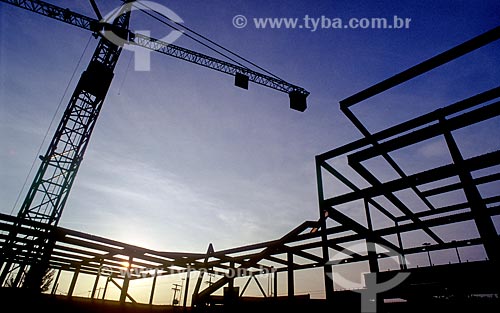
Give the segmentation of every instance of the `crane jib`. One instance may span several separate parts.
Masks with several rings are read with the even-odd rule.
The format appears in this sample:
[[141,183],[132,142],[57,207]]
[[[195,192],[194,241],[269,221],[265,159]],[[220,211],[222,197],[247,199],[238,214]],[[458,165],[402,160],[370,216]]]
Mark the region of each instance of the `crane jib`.
[[248,81],[288,94],[290,99],[290,108],[302,112],[307,108],[306,98],[310,94],[305,89],[287,82],[279,78],[270,76],[230,62],[225,61],[149,37],[140,34],[136,34],[122,27],[101,21],[43,1],[37,0],[0,0],[0,2],[7,3],[20,8],[84,29],[94,32],[96,37],[99,36],[106,38],[106,34],[116,39],[113,43],[121,47],[126,44],[133,44],[161,53],[234,76],[236,86],[245,88],[247,79],[244,76],[248,77]]

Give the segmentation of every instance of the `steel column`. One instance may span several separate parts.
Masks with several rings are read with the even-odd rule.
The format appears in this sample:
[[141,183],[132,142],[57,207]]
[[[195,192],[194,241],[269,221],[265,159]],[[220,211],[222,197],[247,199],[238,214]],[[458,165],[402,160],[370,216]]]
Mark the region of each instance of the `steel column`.
[[328,263],[330,258],[329,255],[329,247],[328,242],[326,222],[327,216],[327,211],[323,207],[324,199],[324,195],[321,168],[322,170],[321,163],[324,162],[316,158],[316,164],[317,186],[318,191],[319,213],[319,218],[321,237],[321,243],[323,262],[323,267],[324,281],[326,297],[327,301],[332,301],[334,288],[332,266]]
[[287,274],[288,294],[288,299],[293,301],[294,297],[294,268],[293,253],[289,252],[287,254],[287,261],[288,265]]
[[451,132],[449,131],[446,118],[440,119],[440,124],[443,128],[443,133],[453,161],[457,167],[458,175],[462,184],[465,195],[470,205],[470,209],[478,231],[483,241],[483,244],[489,259],[495,262],[500,262],[500,244],[498,235],[494,224],[489,214],[487,213],[488,209],[484,202],[478,189],[474,182],[470,171],[464,165],[464,160],[462,155]]
[[67,295],[68,297],[72,297],[76,284],[77,280],[80,270],[80,266],[78,266],[75,270],[72,280],[70,284],[69,290]]
[[52,291],[51,289],[51,294],[54,295],[56,294],[57,289],[60,276],[60,275],[62,271],[61,267],[58,271],[58,272],[54,281]]
[[377,257],[376,248],[373,236],[373,227],[370,212],[369,204],[368,199],[364,199],[365,212],[367,221],[368,231],[369,229],[369,234],[365,240],[366,242],[369,262],[370,272],[373,273],[379,272],[378,258]]
[[129,257],[128,266],[129,264],[127,271],[123,280],[123,285],[121,289],[120,300],[119,300],[121,304],[125,303],[126,297],[127,297],[130,280],[132,263],[133,261],[133,257],[131,256]]
[[274,291],[274,299],[277,299],[278,293],[278,272],[276,271],[275,270],[273,274],[274,276],[274,289],[273,287]]
[[100,261],[99,269],[96,276],[92,291],[91,295],[91,299],[94,299],[96,290],[97,288],[100,277],[102,267],[103,263],[103,260]]
[[149,301],[149,304],[152,305],[154,296],[155,289],[156,285],[157,277],[157,273],[158,269],[155,269],[154,276],[151,289]]
[[190,268],[189,264],[187,270],[186,275],[186,279],[185,292],[183,301],[183,305],[184,311],[186,311],[187,305],[187,299],[189,292],[190,273]]

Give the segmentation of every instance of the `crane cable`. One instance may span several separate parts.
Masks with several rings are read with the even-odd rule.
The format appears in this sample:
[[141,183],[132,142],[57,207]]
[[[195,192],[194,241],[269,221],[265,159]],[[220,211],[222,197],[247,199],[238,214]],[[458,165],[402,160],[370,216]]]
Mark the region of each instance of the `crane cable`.
[[171,28],[180,32],[181,32],[187,37],[195,41],[209,49],[226,58],[246,69],[250,70],[249,68],[241,63],[217,50],[215,48],[211,47],[208,45],[190,35],[183,32],[180,29],[173,26],[155,16],[148,12],[142,9],[138,8],[140,11],[149,16],[153,18]]
[[129,72],[130,67],[132,59],[132,55],[130,55],[129,58],[123,79],[118,90],[118,95],[121,95],[121,91],[125,83],[127,76]]
[[10,215],[12,215],[22,195],[33,170],[37,161],[38,157],[37,157],[40,153],[44,145],[49,133],[61,107],[64,100],[71,84],[75,76],[77,71],[93,37],[92,34],[88,40],[84,49],[77,63],[65,89],[60,99],[57,107],[54,113],[40,145],[27,175],[20,191],[11,210]]
[[[192,33],[198,36],[212,44],[238,58],[259,69],[272,76],[277,79],[284,81],[283,79],[269,71],[261,67],[253,62],[230,50],[224,47],[203,35],[186,26],[175,21],[161,13],[152,9],[152,8],[141,2],[136,2],[150,10],[167,19],[171,22],[178,26],[183,28]],[[245,68],[250,70],[248,67],[233,59],[228,56],[204,43],[190,35],[184,33],[187,37],[199,43],[222,56],[228,59]],[[142,12],[150,16],[171,28],[180,31],[179,29],[156,17],[142,9],[137,8]]]

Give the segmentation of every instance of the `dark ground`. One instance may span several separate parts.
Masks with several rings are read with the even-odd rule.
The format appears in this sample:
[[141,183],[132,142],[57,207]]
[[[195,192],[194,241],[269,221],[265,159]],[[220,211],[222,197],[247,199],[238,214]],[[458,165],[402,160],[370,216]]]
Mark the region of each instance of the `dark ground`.
[[123,305],[116,301],[92,300],[88,298],[74,297],[70,299],[65,296],[56,296],[44,294],[36,294],[17,289],[0,288],[0,299],[1,303],[0,312],[5,313],[22,313],[26,312],[43,313],[85,313],[89,312],[96,313],[105,313],[124,312],[128,313],[174,312],[183,312],[182,308],[169,306],[151,306],[144,304],[137,304],[127,303]]
[[[85,313],[89,312],[96,313],[132,312],[136,313],[167,312],[184,312],[182,307],[162,306],[151,306],[143,304],[135,304],[127,303],[123,305],[115,301],[91,300],[87,298],[74,297],[70,299],[65,296],[58,296],[34,294],[18,289],[0,288],[0,299],[1,303],[0,312],[5,313],[37,312],[58,313]],[[292,303],[285,298],[276,301],[270,300],[247,300],[231,307],[216,305],[202,309],[192,311],[203,313],[219,312],[226,313],[233,312],[242,313],[291,312],[336,312],[341,313],[360,312],[360,305],[355,296],[351,297],[347,296],[328,307],[325,301],[319,300],[299,298]],[[401,312],[408,313],[424,313],[428,311],[434,312],[438,311],[445,312],[476,312],[481,313],[498,312],[500,308],[500,302],[498,298],[486,298],[471,297],[462,299],[421,299],[403,303],[394,303],[386,304],[377,312],[384,313],[397,313]],[[192,312],[191,308],[187,308],[187,312]]]

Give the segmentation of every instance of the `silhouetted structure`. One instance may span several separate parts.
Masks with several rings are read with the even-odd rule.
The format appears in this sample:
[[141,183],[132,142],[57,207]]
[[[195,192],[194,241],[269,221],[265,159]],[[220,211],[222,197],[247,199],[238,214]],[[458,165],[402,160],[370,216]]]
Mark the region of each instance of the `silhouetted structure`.
[[[491,217],[500,213],[500,193],[483,197],[478,189],[481,185],[499,181],[500,154],[498,150],[468,158],[460,151],[452,132],[459,129],[470,127],[487,120],[497,118],[500,113],[500,87],[491,89],[372,134],[351,111],[351,107],[497,40],[500,36],[500,26],[491,30],[341,101],[340,106],[341,110],[365,137],[316,157],[320,209],[323,256],[324,261],[330,258],[329,249],[339,250],[335,245],[361,239],[366,242],[368,252],[364,255],[354,254],[340,263],[347,263],[368,260],[371,273],[378,273],[381,255],[375,252],[375,245],[382,245],[392,250],[388,254],[399,256],[401,271],[410,273],[409,279],[390,291],[395,297],[443,296],[452,289],[455,296],[469,294],[479,290],[486,293],[499,294],[499,279],[484,281],[487,277],[498,277],[500,245],[499,237]],[[435,167],[428,167],[412,174],[406,173],[390,154],[430,139],[442,139],[451,157],[451,163]],[[432,267],[430,251],[454,249],[461,264],[458,247],[482,245],[489,260],[472,265],[457,264]],[[473,220],[480,237],[445,241],[433,229],[460,223]],[[462,191],[466,198],[465,202],[438,207],[432,204],[431,198],[453,191]],[[377,159],[384,161],[390,171],[396,173],[398,177],[384,182],[364,164]],[[423,251],[427,253],[430,269],[408,270],[404,257]],[[402,235],[414,231],[422,231],[433,243],[426,242],[421,246],[403,246]],[[347,164],[368,186],[359,187],[333,166],[339,160],[347,160]],[[326,198],[323,186],[329,180],[340,184],[351,191]],[[364,211],[367,226],[341,212],[347,208],[358,208],[357,213]],[[391,222],[394,226],[375,228],[371,216],[375,211]],[[333,281],[325,278],[327,300],[334,301]],[[408,199],[415,198],[424,205],[424,209],[406,204],[401,195]],[[329,235],[343,232],[347,230],[352,234],[329,239]],[[402,292],[413,281],[419,282],[412,286],[412,295]],[[330,228],[325,227],[327,218],[335,221],[338,226]],[[333,271],[329,264],[324,266],[325,277],[329,277]],[[398,245],[386,239],[391,236],[397,239]],[[441,289],[428,288],[429,284],[437,284]]]
[[[309,93],[305,89],[291,84],[275,76],[271,76],[252,70],[231,58],[231,62],[224,61],[187,49],[140,34],[134,34],[128,28],[134,0],[125,0],[123,5],[116,11],[111,21],[103,20],[95,1],[90,1],[99,20],[94,19],[39,0],[18,1],[12,0],[0,0],[6,3],[94,32],[96,38],[101,37],[86,71],[83,72],[45,155],[40,157],[41,163],[19,212],[15,227],[10,230],[0,255],[0,285],[4,282],[7,276],[16,271],[18,276],[11,282],[15,285],[22,283],[24,288],[39,289],[44,274],[49,266],[49,259],[55,244],[54,229],[58,224],[80,165],[82,161],[110,85],[114,76],[114,70],[125,43],[132,44],[212,69],[235,77],[236,86],[247,89],[249,81],[289,94],[290,108],[303,112],[307,108],[306,99]],[[263,70],[258,66],[220,46],[216,45],[253,66]],[[136,8],[144,12],[148,5]],[[31,232],[27,233],[22,229],[27,227]],[[169,18],[157,13],[165,19]],[[186,31],[193,31],[184,27]],[[34,224],[25,222],[39,222]]]
[[[128,292],[130,281],[154,276],[151,290],[150,305],[154,296],[156,277],[181,273],[187,275],[183,307],[188,297],[190,272],[200,272],[191,298],[193,309],[204,311],[228,308],[241,312],[255,310],[268,311],[288,309],[330,310],[334,307],[342,308],[342,312],[359,312],[362,291],[334,291],[335,269],[338,265],[367,262],[373,276],[367,275],[366,282],[380,283],[390,280],[397,274],[409,273],[408,278],[374,299],[382,310],[382,298],[402,298],[412,304],[394,304],[386,307],[393,311],[418,311],[429,306],[450,309],[476,307],[479,302],[472,294],[499,294],[499,237],[491,218],[500,214],[500,193],[483,197],[478,189],[481,185],[500,181],[500,150],[465,158],[460,150],[452,132],[500,116],[500,86],[483,92],[375,133],[370,133],[349,108],[499,39],[500,26],[341,101],[341,109],[362,134],[363,138],[316,156],[319,208],[319,220],[306,221],[279,239],[225,250],[216,251],[210,243],[206,253],[190,253],[155,251],[59,227],[52,222],[62,211],[51,211],[52,217],[30,218],[0,214],[0,235],[3,261],[2,282],[12,278],[15,286],[19,285],[25,267],[42,264],[58,271],[55,286],[61,271],[73,272],[73,278],[67,293],[71,299],[80,274],[92,274],[96,279],[90,298],[95,298],[99,279],[107,280],[103,298],[109,283],[120,289],[120,302],[136,302]],[[409,174],[391,157],[392,153],[433,138],[442,138],[453,162]],[[295,294],[294,271],[323,268],[326,302]],[[430,266],[410,269],[405,259],[410,255],[449,249],[456,251],[459,263],[433,266],[428,253]],[[444,227],[471,220],[478,229],[479,237],[447,241],[437,234],[435,227]],[[399,177],[385,182],[372,172],[362,162],[381,158]],[[458,247],[483,246],[488,260],[474,262],[461,262]],[[467,201],[436,207],[429,198],[458,190],[462,191]],[[425,245],[405,246],[401,236],[413,231],[421,231],[433,241]],[[273,298],[268,297],[257,279],[258,275],[273,275]],[[380,260],[398,256],[399,270],[380,272]],[[278,273],[287,273],[287,297],[278,297]],[[331,180],[349,191],[328,197],[325,185]],[[261,298],[244,298],[247,287],[254,280],[262,294]],[[425,205],[417,210],[399,196],[404,190]],[[364,180],[362,186],[350,180],[350,176],[342,173],[347,167]],[[215,274],[218,280],[202,289],[202,281],[205,273]],[[391,226],[378,226],[372,217],[374,212],[390,221]],[[42,162],[47,165],[59,155],[51,148]],[[357,213],[362,212],[362,221],[347,214],[345,208],[356,208]],[[498,300],[487,300],[481,309],[498,308]],[[235,284],[235,279],[247,279],[241,291]],[[247,86],[244,78],[236,74],[238,86]],[[347,160],[347,165],[339,170],[337,160]],[[360,242],[365,251],[353,250]],[[222,288],[223,296],[213,295]],[[124,270],[123,261],[128,261],[129,267]],[[331,262],[332,252],[339,257]],[[292,99],[296,91],[287,91]],[[71,180],[63,186],[69,189]],[[75,153],[74,162],[80,161]],[[100,55],[100,45],[95,56]],[[487,281],[483,277],[495,277]],[[301,94],[304,101],[307,94]]]

